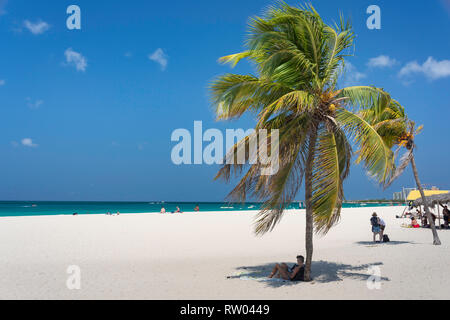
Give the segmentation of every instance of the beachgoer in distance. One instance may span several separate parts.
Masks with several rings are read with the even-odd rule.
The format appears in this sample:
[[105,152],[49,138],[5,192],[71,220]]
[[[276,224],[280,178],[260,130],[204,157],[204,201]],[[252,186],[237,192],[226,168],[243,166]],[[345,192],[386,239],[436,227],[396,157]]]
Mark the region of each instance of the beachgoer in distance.
[[162,207],[160,212],[161,214],[165,214],[166,212],[165,208],[163,207]]
[[443,208],[443,212],[444,226],[447,228],[449,225],[450,211],[447,206],[448,205],[442,205],[440,202],[441,207]]
[[[425,220],[427,223],[423,225],[425,226],[430,227],[432,226],[429,223],[428,218],[426,212],[422,213],[421,209],[417,209],[418,214],[419,212],[419,217],[422,217],[422,220]],[[437,218],[435,214],[432,212],[430,212],[432,219],[432,223],[435,224]]]
[[181,213],[181,211],[179,207],[177,205],[175,213]]
[[429,228],[430,226],[429,222],[428,224],[428,219],[426,214],[425,213],[422,217],[422,226],[426,228]]
[[436,222],[436,220],[437,218],[435,214],[431,212],[432,219],[434,226]]
[[373,237],[373,241],[376,242],[376,236],[378,233],[380,240],[379,238],[380,242],[382,241],[381,234],[381,229],[379,219],[377,216],[378,215],[374,212],[370,220],[372,227]]
[[195,212],[199,212],[200,210],[198,203],[194,209]]
[[294,264],[291,269],[284,263],[280,264],[276,264],[273,270],[269,276],[269,278],[273,278],[275,275],[277,278],[281,278],[285,280],[296,281],[304,281],[304,257],[298,254],[297,259],[297,264]]
[[420,228],[420,226],[417,221],[415,217],[412,217],[411,220],[411,227],[414,228]]
[[380,217],[379,217],[380,233],[380,238],[383,239],[384,233],[384,232],[386,225],[385,221]]
[[[422,226],[428,228],[432,227],[431,226],[431,225],[428,220],[428,218],[426,214],[423,214],[422,222]],[[431,212],[432,222],[434,225],[435,223],[436,218],[437,218],[435,214]]]

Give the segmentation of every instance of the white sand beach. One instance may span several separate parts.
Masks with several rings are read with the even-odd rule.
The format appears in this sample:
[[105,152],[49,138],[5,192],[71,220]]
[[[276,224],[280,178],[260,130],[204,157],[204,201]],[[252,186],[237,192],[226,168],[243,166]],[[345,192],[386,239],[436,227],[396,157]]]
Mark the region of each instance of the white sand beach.
[[[251,225],[255,212],[189,213],[174,215],[149,214],[73,216],[20,217],[0,219],[0,299],[319,299],[450,299],[450,280],[448,269],[450,262],[450,230],[439,231],[443,246],[433,246],[430,230],[401,228],[402,219],[396,219],[394,215],[402,213],[403,207],[374,208],[388,224],[386,231],[392,242],[373,245],[369,221],[373,208],[343,209],[341,222],[324,237],[315,236],[313,274],[315,279],[312,283],[270,282],[242,279],[236,276],[265,277],[275,262],[294,263],[296,254],[304,254],[304,210],[287,212],[278,227],[271,233],[263,237],[254,237]],[[69,290],[66,285],[67,268],[72,265],[79,266],[81,271],[81,290]],[[378,266],[381,273],[381,288],[370,290],[367,286],[369,266]]]

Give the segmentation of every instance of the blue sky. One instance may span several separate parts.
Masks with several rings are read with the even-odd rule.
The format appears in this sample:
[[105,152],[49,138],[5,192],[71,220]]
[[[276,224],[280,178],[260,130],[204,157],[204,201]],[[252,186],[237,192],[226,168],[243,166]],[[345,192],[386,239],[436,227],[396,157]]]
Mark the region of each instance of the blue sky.
[[[232,186],[212,181],[218,166],[176,166],[171,162],[170,153],[175,144],[170,141],[172,131],[178,128],[192,129],[194,120],[202,120],[204,128],[251,128],[254,122],[250,116],[231,123],[216,123],[208,100],[207,85],[215,76],[230,71],[229,67],[217,64],[218,57],[241,51],[249,16],[260,13],[272,1],[202,1],[105,1],[101,0],[53,1],[0,0],[0,164],[0,200],[121,200],[222,201]],[[448,189],[450,185],[448,137],[450,130],[450,2],[446,0],[426,1],[321,1],[311,2],[328,23],[337,19],[340,11],[351,18],[357,35],[354,57],[348,58],[351,65],[345,81],[354,84],[365,84],[383,87],[405,106],[410,117],[426,127],[417,140],[417,160],[422,180],[426,184]],[[391,197],[393,192],[402,186],[413,186],[412,172],[408,171],[385,192],[368,180],[361,168],[355,165],[345,188],[346,199]],[[81,7],[82,30],[68,30],[66,26],[66,9],[71,3]],[[372,4],[379,5],[382,15],[381,30],[369,30],[366,26],[366,8]],[[239,73],[251,72],[251,67],[244,62],[233,71]]]

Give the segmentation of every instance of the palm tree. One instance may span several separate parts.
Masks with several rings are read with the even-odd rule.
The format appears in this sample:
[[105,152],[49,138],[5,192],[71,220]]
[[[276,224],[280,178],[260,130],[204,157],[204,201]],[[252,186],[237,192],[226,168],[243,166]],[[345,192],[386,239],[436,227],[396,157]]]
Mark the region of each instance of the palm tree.
[[415,122],[410,120],[406,119],[403,132],[399,135],[395,135],[388,134],[392,138],[397,136],[396,144],[400,147],[398,148],[405,147],[407,151],[402,157],[399,165],[391,179],[386,183],[385,188],[391,185],[394,180],[400,176],[409,164],[411,165],[416,183],[418,189],[420,193],[427,218],[429,222],[432,231],[433,237],[433,245],[442,245],[438,235],[434,221],[431,214],[419,177],[414,155],[415,144],[414,137],[422,131],[423,126],[419,126],[416,130],[415,126]]
[[[415,144],[414,137],[422,131],[423,126],[415,127],[415,123],[407,118],[404,108],[396,100],[391,100],[391,104],[385,108],[380,112],[371,109],[363,110],[361,113],[364,119],[372,125],[383,139],[388,147],[392,148],[397,144],[397,149],[395,153],[395,158],[403,146],[408,150],[400,160],[400,164],[396,169],[390,180],[385,183],[384,188],[388,188],[403,172],[409,164],[411,164],[417,187],[421,195],[428,221],[433,221],[431,215],[419,177],[415,161],[414,154]],[[430,223],[433,236],[433,244],[440,245],[441,243],[434,224]]]
[[[305,178],[306,227],[306,247],[305,280],[311,280],[311,266],[313,251],[313,231],[324,234],[339,221],[343,198],[343,181],[348,177],[352,154],[352,143],[359,149],[358,159],[378,182],[383,183],[391,178],[393,171],[393,153],[373,127],[356,111],[366,109],[381,112],[392,103],[390,96],[382,89],[370,86],[356,86],[339,89],[337,83],[344,66],[344,60],[353,44],[354,36],[350,23],[344,21],[342,15],[339,24],[327,25],[312,6],[292,7],[282,2],[269,8],[262,17],[255,17],[250,20],[248,39],[245,44],[248,49],[240,53],[222,57],[220,61],[234,66],[245,57],[256,67],[256,75],[225,74],[212,81],[210,88],[218,120],[229,120],[238,118],[245,113],[252,113],[256,115],[255,133],[260,129],[279,129],[278,145],[272,145],[272,138],[269,133],[269,148],[279,148],[279,171],[271,175],[262,175],[261,170],[265,165],[258,161],[252,164],[239,164],[234,156],[241,146],[248,148],[251,136],[246,137],[232,147],[216,177],[229,181],[233,175],[244,176],[227,197],[234,201],[244,201],[249,196],[264,202],[255,222],[255,234],[261,235],[272,230],[280,220],[287,205],[293,201]],[[245,151],[245,160],[249,161],[250,153]]]
[[[396,168],[392,178],[383,185],[386,190],[403,172],[409,164],[411,164],[417,187],[421,195],[428,221],[433,221],[418,174],[414,156],[414,152],[415,146],[414,137],[422,131],[423,126],[415,127],[415,123],[407,118],[404,108],[396,100],[391,100],[391,104],[379,112],[374,109],[367,109],[362,111],[361,114],[365,120],[371,124],[376,129],[378,133],[383,139],[388,147],[392,148],[396,145],[398,146],[395,155],[395,159],[401,148],[405,147],[407,151],[400,161],[400,165]],[[434,224],[430,223],[433,236],[433,244],[440,245],[441,243]]]

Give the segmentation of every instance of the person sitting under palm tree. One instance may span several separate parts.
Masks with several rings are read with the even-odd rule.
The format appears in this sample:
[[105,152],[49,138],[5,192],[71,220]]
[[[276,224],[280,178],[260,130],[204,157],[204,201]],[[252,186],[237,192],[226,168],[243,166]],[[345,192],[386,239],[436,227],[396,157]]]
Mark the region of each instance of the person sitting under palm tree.
[[[425,215],[423,215],[422,224],[423,227],[427,228],[431,228],[431,224],[430,224],[427,216]],[[435,225],[435,221],[437,218],[435,214],[433,213],[431,213],[432,221],[433,225]]]
[[276,264],[273,270],[269,276],[269,278],[273,278],[275,275],[277,278],[281,278],[285,280],[296,281],[304,281],[304,256],[300,255],[296,257],[297,259],[297,263],[293,267],[289,269],[289,267],[284,263],[280,264]]

